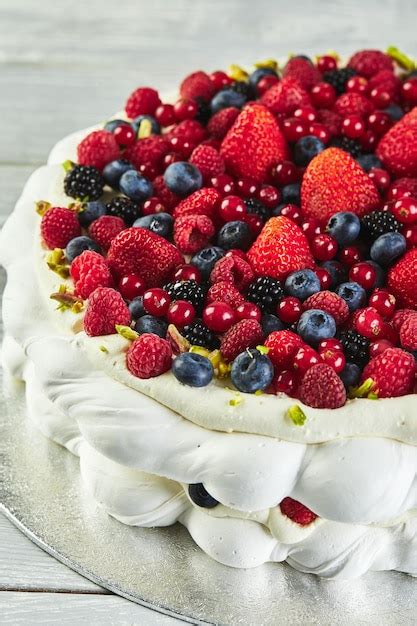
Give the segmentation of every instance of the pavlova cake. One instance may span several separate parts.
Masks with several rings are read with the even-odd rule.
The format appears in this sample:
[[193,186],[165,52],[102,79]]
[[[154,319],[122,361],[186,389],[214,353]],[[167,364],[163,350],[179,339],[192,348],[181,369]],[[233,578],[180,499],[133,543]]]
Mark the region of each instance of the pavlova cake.
[[284,560],[296,569],[326,577],[355,577],[369,570],[397,570],[417,575],[417,408],[415,383],[417,344],[417,77],[412,61],[393,47],[387,51],[359,50],[343,68],[335,55],[291,57],[280,69],[272,59],[258,64],[252,72],[233,65],[228,73],[195,71],[184,79],[176,96],[167,103],[152,87],[138,87],[127,100],[124,112],[108,122],[65,138],[52,150],[47,165],[34,172],[0,236],[0,259],[9,273],[4,299],[4,361],[14,377],[25,381],[28,413],[44,434],[79,456],[84,486],[109,514],[126,524],[155,528],[181,522],[204,552],[225,565],[246,568]]

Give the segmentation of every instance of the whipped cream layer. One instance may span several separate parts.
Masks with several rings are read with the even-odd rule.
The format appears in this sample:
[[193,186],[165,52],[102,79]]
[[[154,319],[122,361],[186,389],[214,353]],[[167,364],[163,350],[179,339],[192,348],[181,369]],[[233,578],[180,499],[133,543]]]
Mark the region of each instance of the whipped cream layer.
[[[65,139],[51,152],[50,165],[39,169],[29,180],[16,207],[0,235],[0,261],[7,267],[8,277],[4,298],[5,341],[2,355],[12,375],[25,381],[29,414],[44,434],[80,456],[80,467],[85,484],[94,498],[112,515],[124,523],[145,526],[164,526],[180,521],[206,553],[221,562],[234,567],[252,567],[268,561],[286,561],[295,568],[328,577],[357,577],[368,570],[396,569],[417,575],[417,450],[412,419],[415,397],[376,401],[357,401],[347,404],[345,416],[336,411],[319,412],[317,416],[306,407],[308,419],[304,428],[296,427],[279,413],[287,406],[285,398],[267,398],[279,409],[265,408],[264,397],[245,396],[239,413],[224,411],[224,401],[234,393],[217,385],[210,385],[211,401],[219,410],[220,422],[213,424],[198,411],[195,395],[187,395],[184,402],[177,397],[194,390],[179,385],[171,375],[161,377],[177,404],[171,405],[161,389],[152,386],[158,379],[133,384],[124,365],[125,340],[117,336],[88,338],[82,333],[74,334],[80,316],[55,311],[55,303],[49,300],[51,281],[63,282],[45,267],[38,234],[39,217],[34,210],[34,202],[42,198],[64,206],[69,201],[62,193],[63,171],[56,163],[74,157],[75,146],[90,129]],[[301,501],[321,517],[313,523],[303,528],[282,515],[277,504],[287,495]],[[212,510],[197,508],[187,496],[187,485],[201,481],[220,504]],[[374,421],[374,412],[379,405],[388,407]],[[361,403],[365,406],[361,419],[354,418]],[[99,348],[103,343],[110,352],[104,353]],[[389,412],[394,426],[386,420]]]

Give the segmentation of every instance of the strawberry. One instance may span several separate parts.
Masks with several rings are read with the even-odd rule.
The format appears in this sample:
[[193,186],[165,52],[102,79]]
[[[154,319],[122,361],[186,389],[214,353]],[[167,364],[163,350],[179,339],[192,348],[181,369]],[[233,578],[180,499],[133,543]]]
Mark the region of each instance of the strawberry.
[[284,114],[287,116],[291,115],[296,109],[311,104],[310,96],[297,79],[286,77],[274,85],[261,97],[260,102],[270,110],[274,114]]
[[153,115],[156,109],[161,103],[158,92],[152,88],[148,87],[141,87],[132,92],[127,101],[125,106],[125,110],[128,117],[132,119],[140,115],[147,114]]
[[305,236],[297,225],[287,217],[279,216],[270,218],[247,254],[249,262],[257,275],[280,279],[284,279],[290,272],[301,269],[314,267],[314,261]]
[[301,190],[302,208],[306,216],[315,218],[326,223],[334,213],[342,211],[349,211],[361,216],[373,210],[379,204],[379,194],[373,182],[351,155],[340,149],[333,147],[325,150],[316,156],[309,164],[303,178]]
[[213,115],[210,119],[207,125],[207,129],[210,135],[215,138],[220,140],[224,138],[224,137],[235,121],[238,116],[240,112],[238,108],[232,107],[229,107],[222,109]]
[[376,154],[382,161],[387,169],[397,176],[413,177],[417,176],[417,106],[407,114],[383,136],[377,147]]
[[361,382],[372,379],[373,383],[371,391],[377,394],[378,398],[395,397],[405,395],[412,392],[414,381],[416,367],[414,357],[409,353],[399,348],[388,348],[383,352],[370,360],[363,370]]
[[285,497],[281,502],[279,506],[282,514],[289,518],[294,522],[302,526],[308,525],[314,521],[318,516],[305,506],[301,503],[289,497]]
[[285,78],[289,77],[298,80],[300,84],[304,89],[309,90],[315,85],[322,80],[321,75],[316,66],[311,63],[311,61],[301,57],[294,57],[289,59],[284,68],[282,74]]
[[215,88],[213,83],[204,71],[197,71],[185,77],[180,86],[180,96],[184,99],[193,99],[200,98],[206,101],[210,101],[215,92]]
[[367,78],[371,77],[381,70],[386,70],[393,71],[393,63],[390,57],[381,51],[380,50],[369,50],[364,50],[356,52],[350,59],[348,63],[348,67],[352,68],[359,74]]
[[209,184],[211,178],[224,173],[225,169],[224,161],[222,155],[213,147],[209,145],[200,144],[193,151],[189,159],[189,162],[196,166],[200,171],[206,184]]
[[149,287],[158,286],[165,283],[171,276],[176,267],[184,262],[183,257],[175,247],[162,237],[142,228],[132,227],[121,232],[112,240],[107,259],[111,268],[118,277],[131,274],[137,274],[143,278]]
[[304,375],[299,388],[299,399],[306,405],[314,408],[325,409],[323,408],[333,409],[338,408],[344,405],[346,401],[346,391],[342,381],[335,371],[330,365],[323,363],[319,363],[310,367]]
[[210,187],[203,187],[182,200],[181,200],[174,210],[173,215],[174,219],[184,215],[205,215],[212,219],[215,217],[216,209],[221,199],[221,196],[218,191]]
[[417,292],[416,287],[417,265],[417,249],[411,249],[405,253],[403,257],[390,269],[388,276],[388,286],[395,297],[397,297],[401,305],[410,308],[417,309]]
[[288,155],[288,149],[284,138],[273,116],[264,106],[257,104],[251,104],[244,108],[222,142],[221,151],[228,170],[237,177],[250,178],[257,182],[265,182],[272,166],[278,162],[286,159]]
[[356,115],[365,116],[371,113],[375,108],[371,101],[362,94],[353,92],[348,92],[339,96],[334,106],[334,111],[343,117],[355,114]]

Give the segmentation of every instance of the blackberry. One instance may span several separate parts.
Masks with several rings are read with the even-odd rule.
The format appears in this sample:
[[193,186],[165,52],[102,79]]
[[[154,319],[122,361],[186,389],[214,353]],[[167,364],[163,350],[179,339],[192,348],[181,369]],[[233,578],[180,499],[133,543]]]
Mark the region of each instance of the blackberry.
[[182,336],[186,338],[191,344],[206,348],[210,350],[216,349],[219,347],[220,343],[216,335],[209,330],[199,319],[190,324],[185,326],[184,327],[181,332]]
[[351,68],[347,67],[345,68],[328,71],[323,74],[323,80],[328,83],[331,84],[339,95],[343,93],[345,89],[346,84],[349,79],[357,74],[357,72]]
[[228,88],[244,96],[245,96],[246,100],[249,100],[255,97],[255,95],[251,86],[249,82],[241,81],[235,81],[235,82],[231,84]]
[[194,280],[190,280],[186,281],[171,282],[165,285],[164,288],[173,300],[184,300],[192,304],[197,311],[201,311],[203,306],[206,293],[206,290]]
[[116,216],[122,218],[126,224],[126,225],[131,226],[133,223],[140,215],[138,208],[134,202],[128,198],[124,196],[118,196],[110,200],[106,205],[106,213],[109,215]]
[[206,125],[211,117],[211,108],[209,103],[200,97],[196,97],[195,100],[198,106],[197,113],[195,119],[201,123],[201,124]]
[[254,198],[249,198],[244,201],[247,209],[247,213],[256,215],[261,218],[265,222],[270,216],[270,212],[264,204],[258,200]]
[[361,221],[364,232],[372,241],[382,235],[389,232],[399,232],[402,226],[390,211],[374,211],[364,216]]
[[339,338],[343,346],[345,357],[348,362],[354,363],[362,368],[369,361],[369,349],[370,341],[366,338],[353,330],[345,330],[340,333]]
[[64,189],[67,196],[87,201],[99,200],[103,192],[104,180],[98,169],[92,166],[85,166],[76,164],[68,171],[64,180]]
[[336,137],[329,143],[333,147],[337,147],[349,153],[354,158],[358,157],[362,154],[361,147],[360,143],[354,139],[351,139],[347,137]]
[[274,313],[278,304],[284,296],[284,291],[280,281],[266,276],[259,276],[249,286],[246,297],[247,300],[254,303],[259,306],[264,313]]

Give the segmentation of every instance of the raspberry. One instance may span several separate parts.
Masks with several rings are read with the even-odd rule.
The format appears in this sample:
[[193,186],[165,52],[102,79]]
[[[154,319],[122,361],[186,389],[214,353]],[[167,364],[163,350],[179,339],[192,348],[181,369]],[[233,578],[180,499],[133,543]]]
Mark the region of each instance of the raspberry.
[[349,318],[349,309],[345,300],[333,292],[327,291],[321,291],[310,296],[303,304],[305,310],[314,309],[320,309],[332,315],[337,325],[343,324]]
[[69,241],[81,234],[81,228],[75,212],[67,208],[53,207],[44,214],[41,221],[41,233],[43,240],[47,247],[51,249],[56,248],[65,248]]
[[207,74],[203,71],[197,71],[184,78],[180,86],[180,96],[184,99],[195,99],[200,98],[205,101],[210,101],[213,95],[214,95],[215,89],[214,85]]
[[111,268],[119,277],[131,274],[136,274],[142,277],[149,287],[163,285],[173,273],[177,266],[184,262],[183,258],[177,249],[170,243],[162,237],[148,230],[133,227],[122,231],[112,241],[107,258]]
[[214,148],[208,145],[198,145],[193,151],[189,159],[189,162],[196,166],[200,171],[202,173],[204,182],[208,184],[211,178],[224,173],[225,171],[225,166],[223,158],[219,152]]
[[299,502],[289,497],[285,497],[281,502],[279,506],[280,506],[281,513],[289,518],[294,522],[302,526],[308,525],[314,521],[318,516],[309,509]]
[[168,209],[172,209],[181,201],[181,197],[172,192],[165,184],[163,176],[162,175],[156,177],[153,181],[154,193],[161,201],[164,206]]
[[173,235],[174,241],[178,249],[184,254],[193,254],[202,248],[206,247],[210,239],[215,233],[215,228],[211,219],[204,215],[185,215],[176,219],[174,223],[174,231]]
[[281,331],[275,331],[270,334],[265,341],[265,346],[269,349],[268,356],[277,370],[288,369],[292,363],[293,358],[298,349],[304,344],[300,336],[288,330],[283,330]]
[[108,215],[104,215],[93,221],[88,230],[89,234],[100,246],[103,250],[107,251],[110,246],[111,242],[117,234],[126,228],[124,221],[119,217]]
[[398,332],[400,332],[402,325],[405,321],[417,313],[411,309],[398,309],[395,313],[391,321],[393,328]]
[[348,92],[339,96],[334,106],[334,109],[336,113],[343,117],[354,115],[366,116],[374,110],[374,106],[372,104],[366,97],[361,94],[353,92]]
[[372,391],[377,394],[378,398],[393,397],[401,396],[412,392],[416,368],[414,356],[398,348],[389,348],[371,360],[363,370],[361,381],[363,382],[368,379],[373,379]]
[[204,128],[198,121],[194,120],[184,120],[174,127],[170,133],[170,136],[180,137],[187,141],[191,144],[197,145],[206,137],[206,132]]
[[213,188],[201,188],[182,200],[175,208],[173,214],[174,219],[184,215],[205,215],[211,219],[214,218],[217,206],[221,199],[220,193]]
[[98,336],[111,334],[115,334],[115,325],[129,325],[131,320],[129,310],[120,293],[113,289],[106,287],[97,287],[90,296],[88,302],[86,312],[84,318],[84,329],[88,336]]
[[321,75],[316,66],[309,60],[299,57],[294,57],[289,59],[284,68],[282,75],[284,77],[289,77],[298,80],[302,87],[310,91],[312,87],[321,81]]
[[145,172],[153,171],[159,174],[162,170],[163,166],[163,158],[170,150],[169,144],[161,135],[151,135],[151,136],[138,140],[135,144],[126,150],[125,154],[125,158],[129,160],[134,166],[134,167],[140,171],[145,168]]
[[101,255],[93,251],[86,250],[80,255],[75,258],[70,267],[70,274],[74,281],[75,285],[75,293],[82,298],[88,298],[93,291],[98,287],[111,287],[113,284],[113,279],[106,261]]
[[402,84],[400,79],[390,70],[381,70],[369,79],[368,86],[368,91],[371,92],[375,88],[380,88],[384,91],[388,93],[393,101],[398,101]]
[[338,135],[341,129],[342,119],[335,111],[324,109],[320,109],[317,113],[317,121],[324,125],[330,133],[332,135]]
[[219,140],[223,139],[231,127],[238,116],[240,111],[234,107],[227,107],[222,109],[213,115],[210,119],[207,126],[207,130],[211,136]]
[[245,301],[243,295],[239,291],[232,283],[228,282],[220,281],[211,286],[207,294],[207,303],[218,302],[224,302],[231,306],[232,308],[236,308],[240,305]]
[[231,283],[236,286],[239,291],[244,291],[254,279],[254,274],[252,269],[248,262],[238,256],[232,254],[219,259],[215,264],[210,276],[210,280],[212,283],[223,282]]
[[125,106],[125,110],[128,117],[132,119],[140,115],[147,114],[153,115],[156,109],[161,103],[157,90],[147,87],[141,87],[132,92],[127,101]]
[[407,350],[412,351],[417,351],[417,314],[415,311],[414,314],[406,317],[401,326],[400,331],[400,342],[402,347]]
[[348,68],[352,68],[357,73],[367,78],[371,77],[381,70],[393,71],[393,63],[390,57],[384,53],[378,50],[362,50],[355,53],[348,62]]
[[269,109],[274,114],[285,114],[288,118],[297,108],[311,105],[311,100],[308,93],[296,79],[290,77],[286,77],[274,85],[261,97],[260,102]]
[[258,321],[251,319],[244,319],[233,325],[222,337],[220,349],[223,356],[226,361],[232,361],[242,352],[247,348],[251,348],[261,343],[263,339],[263,333],[261,325]]
[[160,375],[171,369],[172,355],[172,349],[168,341],[156,335],[148,333],[144,333],[132,343],[127,352],[126,357],[126,365],[130,372],[135,376],[142,379],[152,378]]
[[114,136],[111,132],[104,130],[90,132],[78,145],[77,150],[77,157],[80,165],[92,166],[96,167],[100,172],[106,164],[118,158],[120,154],[120,150],[117,142]]
[[64,188],[66,195],[82,200],[86,198],[91,201],[99,199],[103,193],[104,181],[100,173],[95,167],[78,165],[76,163],[67,173],[64,180]]
[[314,408],[324,408],[333,409],[338,408],[344,405],[346,401],[346,391],[342,381],[331,366],[324,363],[318,363],[317,365],[313,365],[305,374],[300,384],[299,393],[300,400],[305,404]]

